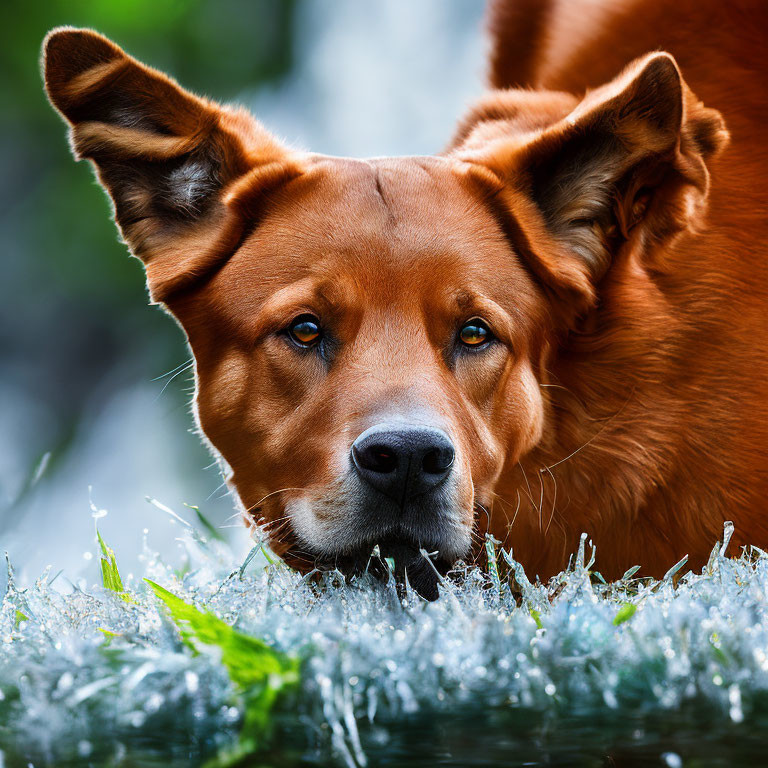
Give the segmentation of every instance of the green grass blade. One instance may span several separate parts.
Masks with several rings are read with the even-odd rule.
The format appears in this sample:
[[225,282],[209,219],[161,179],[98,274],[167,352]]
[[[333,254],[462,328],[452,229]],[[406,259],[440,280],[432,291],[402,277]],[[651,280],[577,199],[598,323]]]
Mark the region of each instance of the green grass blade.
[[220,542],[226,542],[226,540],[222,533],[216,528],[200,510],[198,506],[188,504],[184,503],[184,506],[194,511],[198,521],[206,533],[211,538]]
[[219,768],[238,765],[248,756],[256,752],[269,726],[271,712],[279,696],[287,690],[295,687],[299,680],[299,660],[276,651],[261,640],[237,631],[209,611],[201,611],[151,580],[144,579],[156,596],[167,608],[182,637],[182,641],[196,653],[200,644],[219,647],[221,651],[221,660],[232,681],[244,696],[245,712],[243,725],[238,741],[232,748],[221,753],[208,766]]
[[108,560],[112,551],[106,544],[97,527],[96,532],[98,541],[101,549],[102,556]]
[[618,626],[632,618],[637,609],[637,605],[632,603],[626,603],[618,611],[613,620],[613,625]]
[[277,652],[261,640],[239,632],[231,627],[211,612],[200,610],[149,579],[144,579],[154,593],[166,606],[180,631],[183,641],[195,651],[199,644],[218,646],[222,652],[221,659],[234,683],[243,689],[255,686],[273,686],[278,688],[297,681],[299,665],[298,660]]
[[123,584],[117,563],[114,551],[108,547],[97,528],[96,532],[102,555],[100,559],[102,582],[105,589],[115,592],[126,602],[134,602],[132,598],[128,595]]

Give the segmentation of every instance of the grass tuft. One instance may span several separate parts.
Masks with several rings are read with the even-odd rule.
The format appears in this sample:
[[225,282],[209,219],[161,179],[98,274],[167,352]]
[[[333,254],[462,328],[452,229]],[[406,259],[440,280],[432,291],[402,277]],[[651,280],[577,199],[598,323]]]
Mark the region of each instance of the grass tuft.
[[211,612],[200,610],[153,581],[145,578],[146,582],[159,600],[164,604],[180,634],[182,641],[195,654],[199,654],[201,645],[218,648],[221,653],[221,662],[226,669],[232,682],[244,699],[245,718],[238,740],[235,746],[221,752],[210,765],[223,767],[237,764],[240,760],[256,751],[269,726],[271,712],[279,696],[299,684],[300,660],[278,652],[258,638],[239,632]]

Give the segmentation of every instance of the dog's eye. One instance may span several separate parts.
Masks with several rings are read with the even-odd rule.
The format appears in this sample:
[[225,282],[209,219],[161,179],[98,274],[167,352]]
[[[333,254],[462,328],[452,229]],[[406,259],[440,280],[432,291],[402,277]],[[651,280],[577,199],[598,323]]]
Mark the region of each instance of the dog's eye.
[[474,318],[465,323],[459,331],[459,339],[464,346],[476,348],[482,346],[491,340],[492,336],[491,332],[485,322],[478,318]]
[[322,336],[322,332],[319,321],[316,317],[307,314],[297,317],[291,324],[288,329],[288,334],[295,343],[303,347],[310,347],[319,342]]

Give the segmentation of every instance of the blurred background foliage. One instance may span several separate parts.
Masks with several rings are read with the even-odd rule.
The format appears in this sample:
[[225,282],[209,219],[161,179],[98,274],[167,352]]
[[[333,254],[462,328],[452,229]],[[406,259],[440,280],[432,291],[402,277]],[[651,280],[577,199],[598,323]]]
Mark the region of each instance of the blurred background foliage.
[[[0,162],[4,171],[0,179],[0,238],[5,254],[0,295],[0,353],[5,379],[43,405],[45,426],[22,441],[26,463],[50,450],[53,464],[72,439],[83,409],[102,388],[104,377],[118,366],[121,372],[109,379],[112,387],[141,376],[148,380],[179,364],[185,355],[179,330],[158,311],[148,311],[141,263],[126,257],[126,247],[118,241],[107,199],[86,164],[75,164],[66,151],[64,126],[47,101],[40,82],[39,49],[48,29],[61,24],[92,27],[113,38],[135,56],[173,74],[191,90],[229,100],[245,88],[278,79],[291,69],[294,0],[130,0],[48,0],[42,4],[14,0],[5,3],[0,31],[0,65],[4,74],[4,108],[0,112]],[[9,504],[21,491],[17,478],[0,476],[0,498]],[[170,388],[169,397],[181,394],[177,388]]]
[[[479,91],[483,0],[155,0],[4,0],[0,8],[0,83],[4,101],[0,114],[0,435],[0,551],[9,550],[22,578],[33,579],[48,562],[75,578],[90,566],[93,524],[88,505],[110,510],[109,520],[100,524],[128,568],[137,567],[143,528],[151,527],[152,543],[159,550],[173,543],[174,532],[144,498],[151,495],[180,511],[184,502],[200,505],[218,525],[234,513],[217,468],[196,433],[189,409],[192,372],[163,376],[190,359],[182,332],[170,318],[148,304],[142,267],[118,240],[108,201],[87,163],[75,163],[68,149],[65,125],[46,100],[40,73],[40,47],[46,32],[58,25],[86,26],[108,35],[135,57],[174,76],[184,87],[217,100],[245,102],[276,133],[290,142],[331,154],[368,155],[426,153],[440,150],[467,101]],[[229,534],[245,536],[236,520]]]

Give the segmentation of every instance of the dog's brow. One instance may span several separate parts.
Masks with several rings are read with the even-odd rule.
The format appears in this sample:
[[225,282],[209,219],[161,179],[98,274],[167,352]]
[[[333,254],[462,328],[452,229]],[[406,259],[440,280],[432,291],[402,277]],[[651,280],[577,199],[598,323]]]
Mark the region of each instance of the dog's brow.
[[456,302],[460,310],[465,310],[475,302],[475,296],[471,292],[464,290],[457,292],[455,298]]
[[495,333],[504,340],[511,341],[514,336],[515,324],[509,312],[505,311],[498,303],[487,297],[469,290],[463,289],[454,294],[455,303],[461,314],[476,313],[492,323]]
[[332,283],[324,282],[314,286],[314,294],[318,300],[328,306],[331,306],[337,303],[337,297],[338,291]]
[[258,318],[258,327],[267,327],[282,315],[303,308],[307,310],[327,311],[340,304],[339,285],[326,280],[316,283],[313,278],[304,278],[280,290],[271,297],[260,310]]

